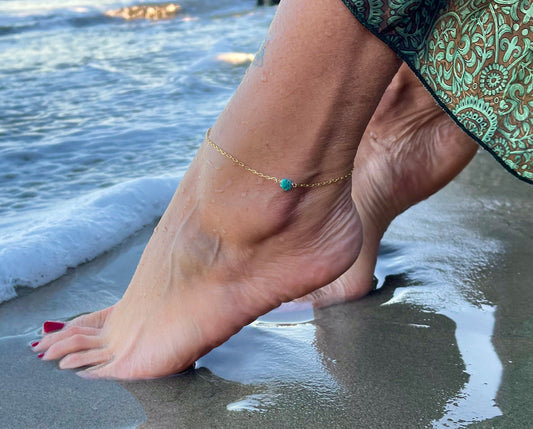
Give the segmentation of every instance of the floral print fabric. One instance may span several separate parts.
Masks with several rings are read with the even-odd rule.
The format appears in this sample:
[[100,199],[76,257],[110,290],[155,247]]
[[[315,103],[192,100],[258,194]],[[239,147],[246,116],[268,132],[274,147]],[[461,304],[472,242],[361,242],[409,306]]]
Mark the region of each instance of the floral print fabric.
[[500,161],[511,172],[527,182],[533,183],[533,2],[524,0],[342,0],[358,20],[395,51],[415,72],[441,105],[460,126]]

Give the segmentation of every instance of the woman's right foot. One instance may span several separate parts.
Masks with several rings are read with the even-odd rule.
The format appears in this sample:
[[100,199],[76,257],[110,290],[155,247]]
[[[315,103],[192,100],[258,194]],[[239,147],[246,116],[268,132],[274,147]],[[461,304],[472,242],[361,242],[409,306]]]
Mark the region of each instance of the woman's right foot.
[[393,219],[411,206],[429,197],[447,184],[466,166],[475,154],[478,146],[458,127],[438,105],[409,68],[404,63],[387,89],[365,132],[357,153],[352,183],[352,194],[363,223],[363,246],[360,254],[353,266],[336,281],[298,300],[310,302],[318,307],[361,298],[373,290],[373,275],[378,253],[380,240]]

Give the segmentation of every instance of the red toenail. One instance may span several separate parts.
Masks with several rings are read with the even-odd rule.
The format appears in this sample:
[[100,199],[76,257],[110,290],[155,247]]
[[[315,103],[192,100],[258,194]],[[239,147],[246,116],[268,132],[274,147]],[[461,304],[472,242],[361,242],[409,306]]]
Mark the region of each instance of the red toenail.
[[32,349],[33,348],[36,347],[39,343],[39,341],[37,341],[31,344]]
[[61,329],[66,325],[62,322],[46,321],[43,326],[43,331],[44,333],[48,333],[60,330]]
[[44,353],[41,353],[37,356],[40,360],[44,355]]

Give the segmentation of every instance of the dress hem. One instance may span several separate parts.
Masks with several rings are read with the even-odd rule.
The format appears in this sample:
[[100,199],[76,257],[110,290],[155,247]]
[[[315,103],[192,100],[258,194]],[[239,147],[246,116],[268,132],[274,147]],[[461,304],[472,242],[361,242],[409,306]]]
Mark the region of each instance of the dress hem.
[[358,17],[356,9],[349,0],[342,0],[357,21],[381,41],[396,53],[400,59],[406,63],[438,104],[446,113],[461,129],[464,132],[492,156],[495,160],[499,162],[502,167],[517,178],[529,184],[533,184],[533,179],[530,179],[522,175],[508,165],[486,144],[478,137],[467,130],[464,126],[448,108],[445,102],[439,98],[413,65],[402,53],[397,51],[394,46],[392,46],[377,32],[365,22]]

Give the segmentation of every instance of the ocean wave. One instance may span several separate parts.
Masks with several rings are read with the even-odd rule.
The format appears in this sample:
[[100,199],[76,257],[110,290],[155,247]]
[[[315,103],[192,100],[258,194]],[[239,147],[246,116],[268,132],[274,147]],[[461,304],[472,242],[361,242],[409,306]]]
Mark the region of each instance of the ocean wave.
[[94,258],[117,245],[134,233],[160,216],[169,202],[179,182],[180,177],[157,177],[132,180],[67,202],[62,205],[31,216],[15,223],[11,222],[8,227],[4,224],[0,241],[0,302],[16,297],[16,286],[23,286],[36,288],[60,277],[71,267],[77,266]]
[[111,23],[115,21],[113,18],[105,15],[107,9],[104,5],[82,6],[75,6],[59,5],[47,7],[40,3],[31,8],[8,9],[0,7],[0,37],[30,31],[42,31],[57,30],[58,28],[69,27],[78,28]]
[[[241,3],[230,0],[219,0],[214,6],[212,2],[199,2],[195,0],[163,1],[159,2],[153,1],[145,2],[141,0],[137,1],[115,0],[98,0],[90,2],[83,0],[53,0],[45,3],[32,0],[19,0],[10,2],[0,2],[0,37],[7,36],[28,31],[46,31],[64,27],[80,28],[103,24],[122,24],[130,19],[116,19],[117,16],[124,18],[129,17],[129,13],[120,14],[116,11],[124,9],[128,11],[153,6],[171,3],[177,6],[178,10],[176,14],[170,13],[167,18],[176,18],[171,20],[185,21],[196,20],[200,16],[209,16],[218,18],[245,15],[252,13],[257,9],[254,3],[247,5],[244,10]],[[146,22],[150,21],[148,13]]]

